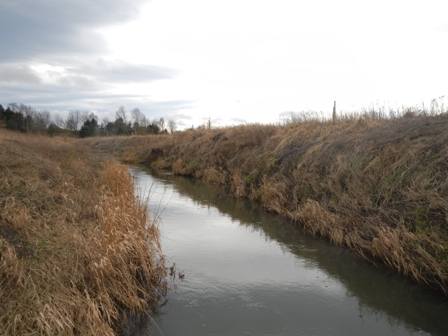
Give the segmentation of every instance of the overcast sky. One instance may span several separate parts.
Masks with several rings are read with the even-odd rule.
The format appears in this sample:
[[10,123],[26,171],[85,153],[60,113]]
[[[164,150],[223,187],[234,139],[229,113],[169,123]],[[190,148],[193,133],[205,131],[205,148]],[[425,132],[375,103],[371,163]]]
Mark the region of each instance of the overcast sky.
[[229,0],[0,0],[0,104],[6,105],[11,102],[22,103],[63,115],[69,110],[82,110],[113,119],[118,106],[124,105],[128,111],[137,106],[149,119],[164,117],[176,120],[180,127],[198,126],[210,117],[213,125],[226,125],[247,122],[275,123],[288,111],[312,110],[330,112],[335,99],[339,109],[350,110],[375,104],[387,106],[416,105],[448,94],[448,1],[421,1],[373,1]]

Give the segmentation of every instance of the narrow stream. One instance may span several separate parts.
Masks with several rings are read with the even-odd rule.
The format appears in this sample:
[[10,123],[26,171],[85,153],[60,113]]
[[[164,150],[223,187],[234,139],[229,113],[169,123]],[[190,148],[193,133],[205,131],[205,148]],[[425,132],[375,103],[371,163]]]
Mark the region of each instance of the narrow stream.
[[[448,335],[448,300],[440,294],[418,286],[407,280],[371,265],[350,252],[328,244],[325,240],[310,237],[287,221],[264,211],[252,202],[232,199],[225,188],[205,184],[203,182],[167,174],[153,176],[139,168],[130,168],[136,183],[137,194],[143,197],[150,196],[149,210],[160,214],[163,251],[167,258],[169,266],[175,263],[177,271],[185,274],[185,278],[176,280],[170,284],[172,288],[159,316],[152,320],[151,335],[175,336],[180,335],[257,335],[330,335],[353,336],[380,335]],[[140,327],[134,335],[149,335],[148,328]]]

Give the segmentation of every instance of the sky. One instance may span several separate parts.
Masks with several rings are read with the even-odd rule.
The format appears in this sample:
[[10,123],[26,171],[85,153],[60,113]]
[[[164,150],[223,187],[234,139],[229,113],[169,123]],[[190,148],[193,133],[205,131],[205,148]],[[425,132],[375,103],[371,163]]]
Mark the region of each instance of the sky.
[[0,0],[0,103],[4,106],[14,102],[48,110],[63,117],[71,110],[93,112],[100,118],[114,119],[116,110],[122,105],[129,111],[137,107],[150,120],[162,118],[175,120],[179,129],[200,125],[210,119],[214,127],[247,123],[277,123],[290,113],[311,110],[330,114],[335,100],[338,110],[350,111],[369,106],[416,106],[448,94],[448,1],[378,0],[374,1],[330,0],[301,1],[296,0]]

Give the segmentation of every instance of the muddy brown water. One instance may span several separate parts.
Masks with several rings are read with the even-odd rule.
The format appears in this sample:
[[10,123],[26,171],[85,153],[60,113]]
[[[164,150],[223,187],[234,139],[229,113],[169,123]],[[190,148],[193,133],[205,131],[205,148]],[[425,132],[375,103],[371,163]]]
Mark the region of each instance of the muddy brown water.
[[170,283],[171,289],[158,315],[154,316],[150,326],[143,323],[136,328],[134,335],[209,335],[342,335],[433,335],[448,336],[448,299],[436,292],[419,286],[408,280],[368,263],[349,251],[330,245],[326,240],[313,238],[292,226],[289,221],[268,213],[252,202],[233,199],[225,188],[206,184],[200,181],[166,174],[153,175],[140,168],[129,168],[136,182],[136,193],[142,197],[149,197],[149,211],[159,213],[161,220],[162,248],[170,266],[175,262],[177,275],[184,274],[184,279],[176,279]]

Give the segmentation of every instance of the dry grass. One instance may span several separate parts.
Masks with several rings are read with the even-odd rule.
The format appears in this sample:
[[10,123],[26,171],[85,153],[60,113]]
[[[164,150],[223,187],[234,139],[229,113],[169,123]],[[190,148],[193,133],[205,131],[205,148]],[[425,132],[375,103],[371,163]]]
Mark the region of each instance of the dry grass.
[[[163,137],[140,137],[127,141],[123,139],[122,148],[139,150],[135,160],[158,167],[168,168],[179,174],[200,177],[212,183],[229,185],[236,197],[245,197],[259,202],[268,210],[289,218],[312,234],[329,238],[334,244],[346,246],[375,263],[382,262],[401,274],[448,294],[448,113],[426,113],[419,110],[405,110],[386,119],[382,110],[377,111],[373,109],[356,116],[347,116],[336,122],[327,121],[316,118],[305,118],[279,126],[250,125],[210,130],[190,130]],[[108,141],[117,141],[105,139],[101,146],[104,151],[109,149]]]
[[133,185],[126,169],[110,161],[105,163],[98,157],[84,155],[85,150],[71,140],[55,139],[15,134],[0,129],[0,335],[112,335],[120,329],[120,319],[125,308],[137,312],[146,312],[149,303],[157,300],[165,275],[165,271],[158,241],[159,234],[156,225],[148,217],[145,205],[133,195]]

